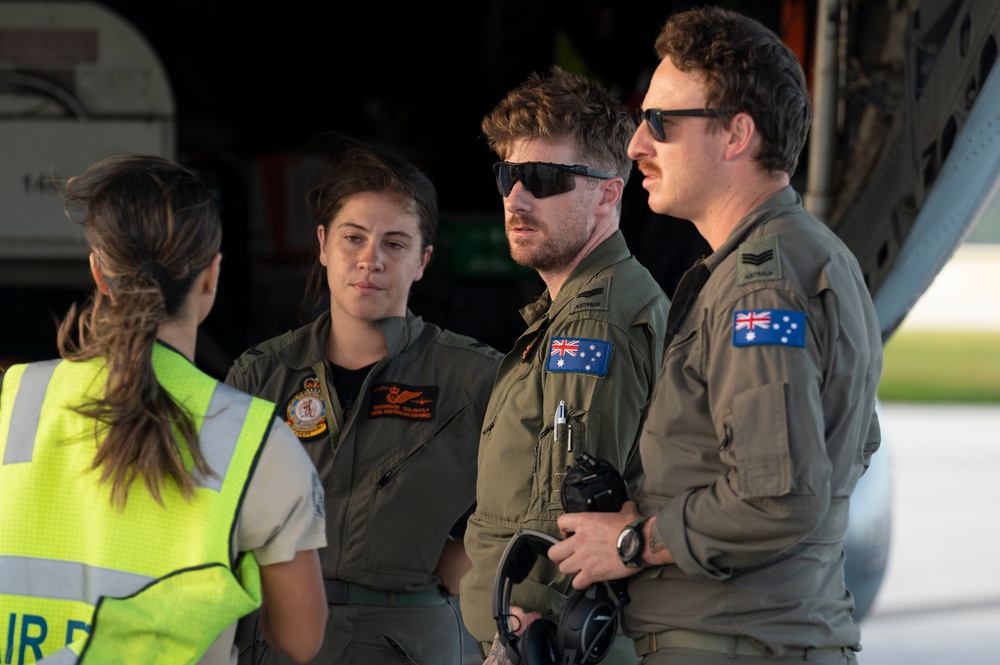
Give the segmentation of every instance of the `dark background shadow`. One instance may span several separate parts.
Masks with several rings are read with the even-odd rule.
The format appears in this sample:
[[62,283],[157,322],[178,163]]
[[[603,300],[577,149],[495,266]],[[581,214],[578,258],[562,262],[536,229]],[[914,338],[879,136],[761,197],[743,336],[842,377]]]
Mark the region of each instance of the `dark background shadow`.
[[[489,168],[495,159],[478,129],[481,118],[509,90],[531,73],[557,64],[599,80],[631,107],[639,106],[656,61],[652,46],[663,21],[673,11],[702,3],[662,0],[656,2],[500,0],[489,2],[359,3],[250,3],[231,0],[174,0],[167,2],[112,0],[104,3],[140,31],[160,57],[172,85],[177,111],[177,159],[198,172],[219,193],[224,227],[224,266],[217,305],[203,327],[204,341],[199,341],[199,363],[212,374],[223,375],[232,359],[250,345],[295,326],[312,314],[301,307],[305,275],[314,257],[303,249],[264,259],[254,253],[250,220],[260,199],[262,158],[299,153],[318,132],[336,130],[395,149],[422,167],[437,185],[443,220],[428,275],[414,286],[411,308],[432,322],[477,337],[505,352],[525,325],[516,311],[539,294],[544,286],[534,273],[509,264],[503,271],[462,272],[446,261],[447,253],[469,251],[465,220],[502,224],[502,205]],[[635,170],[626,190],[621,226],[630,248],[670,295],[684,270],[709,249],[690,223],[650,213]],[[6,290],[0,290],[0,308],[19,316],[4,318],[0,351],[32,360],[55,356],[53,320],[81,293],[70,290]],[[756,16],[780,33],[781,2],[716,2]],[[262,297],[255,283],[278,263],[281,279],[263,280],[279,287]],[[502,236],[489,249],[509,260]],[[311,238],[312,219],[297,220]]]

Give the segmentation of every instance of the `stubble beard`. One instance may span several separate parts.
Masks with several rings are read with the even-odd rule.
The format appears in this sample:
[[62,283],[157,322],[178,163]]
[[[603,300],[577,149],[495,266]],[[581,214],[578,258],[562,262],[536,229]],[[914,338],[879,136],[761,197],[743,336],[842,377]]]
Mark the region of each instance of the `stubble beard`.
[[[514,215],[506,223],[509,248],[512,259],[520,265],[532,268],[541,273],[557,271],[570,263],[577,255],[589,239],[585,236],[578,237],[565,232],[557,237],[552,235],[549,228],[530,217]],[[514,226],[526,226],[535,230],[538,234],[531,239],[521,240],[512,240],[508,231]]]

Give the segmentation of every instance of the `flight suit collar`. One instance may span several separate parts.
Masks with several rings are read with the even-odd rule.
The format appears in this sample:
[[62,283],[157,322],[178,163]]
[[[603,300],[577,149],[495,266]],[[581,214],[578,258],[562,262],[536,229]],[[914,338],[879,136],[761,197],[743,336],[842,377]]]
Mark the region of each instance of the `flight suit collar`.
[[791,186],[787,186],[766,200],[760,205],[751,211],[738,222],[722,245],[705,259],[705,265],[712,271],[747,238],[754,229],[762,223],[777,216],[801,209],[802,203],[800,196]]
[[537,300],[521,309],[520,314],[529,327],[548,312],[551,317],[570,302],[607,267],[628,259],[631,255],[621,231],[617,230],[583,258],[570,275],[560,290],[555,302],[552,301],[547,289]]
[[[302,334],[294,335],[292,341],[277,353],[281,362],[293,369],[304,369],[326,360],[325,351],[330,332],[331,314],[328,309],[314,321],[302,329]],[[373,326],[385,336],[387,347],[387,356],[391,358],[401,354],[422,332],[424,325],[422,317],[416,316],[408,308],[405,317],[390,317],[376,322]]]
[[375,327],[382,332],[387,344],[387,358],[393,358],[404,352],[420,335],[424,327],[424,323],[421,317],[415,315],[407,308],[405,317],[391,317],[375,322]]
[[784,188],[769,198],[739,221],[727,238],[719,248],[707,257],[697,260],[693,266],[686,271],[679,282],[671,299],[671,306],[668,315],[664,349],[669,345],[673,338],[680,330],[690,310],[699,297],[701,291],[717,267],[744,242],[754,229],[768,220],[780,215],[801,210],[801,198],[790,186]]

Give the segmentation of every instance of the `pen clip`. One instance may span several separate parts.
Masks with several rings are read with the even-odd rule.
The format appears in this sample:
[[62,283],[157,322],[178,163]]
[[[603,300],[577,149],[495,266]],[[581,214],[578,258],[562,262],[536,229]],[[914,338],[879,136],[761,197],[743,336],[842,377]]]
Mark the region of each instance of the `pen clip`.
[[556,442],[559,438],[560,426],[562,425],[566,425],[565,408],[565,401],[561,399],[555,411],[553,431],[553,437]]

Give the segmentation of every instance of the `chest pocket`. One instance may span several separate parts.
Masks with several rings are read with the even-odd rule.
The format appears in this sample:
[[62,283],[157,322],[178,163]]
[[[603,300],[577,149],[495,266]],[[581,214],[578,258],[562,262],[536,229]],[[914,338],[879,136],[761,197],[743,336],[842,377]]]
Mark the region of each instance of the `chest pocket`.
[[532,495],[526,520],[538,519],[544,521],[556,519],[562,512],[562,505],[560,489],[567,471],[579,455],[584,452],[596,456],[599,444],[596,439],[601,431],[601,414],[585,412],[581,410],[570,408],[566,415],[566,427],[561,430],[558,439],[554,438],[552,428],[546,428],[540,435],[536,448],[536,465],[532,485]]

